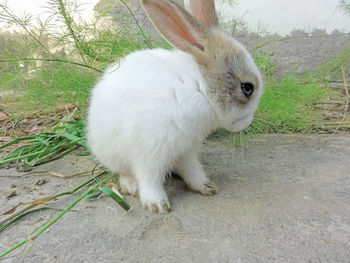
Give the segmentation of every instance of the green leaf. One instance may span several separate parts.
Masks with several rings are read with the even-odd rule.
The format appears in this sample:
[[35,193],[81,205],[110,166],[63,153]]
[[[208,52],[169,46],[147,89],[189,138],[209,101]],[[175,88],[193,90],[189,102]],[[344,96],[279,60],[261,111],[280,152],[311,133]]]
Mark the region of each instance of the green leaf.
[[101,187],[100,190],[109,196],[115,201],[124,209],[127,211],[130,209],[130,206],[126,201],[116,194],[110,189],[106,187]]
[[86,199],[90,199],[98,197],[102,192],[98,189],[95,189],[93,192],[85,196]]
[[88,156],[91,154],[88,152],[80,152],[82,153],[77,153],[74,155],[79,156]]

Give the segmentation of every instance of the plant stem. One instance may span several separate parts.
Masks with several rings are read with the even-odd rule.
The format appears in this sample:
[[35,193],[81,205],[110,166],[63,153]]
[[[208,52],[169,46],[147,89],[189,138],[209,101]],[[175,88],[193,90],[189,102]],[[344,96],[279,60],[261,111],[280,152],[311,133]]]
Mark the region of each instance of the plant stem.
[[99,177],[107,174],[107,172],[103,172],[98,175],[94,177],[89,180],[78,186],[72,190],[71,191],[63,192],[59,194],[56,195],[56,197],[58,197],[66,195],[75,193],[75,192],[86,185],[95,180]]
[[58,0],[59,8],[59,12],[62,16],[67,27],[69,32],[73,39],[76,47],[83,61],[86,63],[86,61],[80,45],[80,41],[74,31],[72,27],[72,23],[73,19],[70,17],[69,13],[67,13],[66,9],[62,0]]
[[29,241],[34,240],[43,232],[70,210],[80,201],[87,195],[93,191],[99,186],[106,182],[108,180],[116,176],[116,174],[108,174],[108,175],[104,177],[101,181],[96,184],[92,186],[75,200],[65,209],[56,216],[50,220],[32,234],[6,251],[0,254],[0,259],[11,252]]
[[49,54],[53,57],[55,56],[50,52],[50,51],[40,40],[35,33],[29,30],[23,21],[18,17],[10,10],[4,4],[0,4],[0,8],[4,9],[3,10],[15,23],[16,24],[24,29],[28,34],[31,37]]
[[152,48],[152,46],[145,34],[133,13],[129,6],[126,4],[124,0],[120,0],[125,7],[126,7],[133,18],[143,37],[145,41],[145,42],[149,48]]
[[8,254],[14,250],[21,246],[27,242],[28,242],[28,238],[27,238],[23,240],[12,247],[8,250],[0,254],[0,259],[4,256]]

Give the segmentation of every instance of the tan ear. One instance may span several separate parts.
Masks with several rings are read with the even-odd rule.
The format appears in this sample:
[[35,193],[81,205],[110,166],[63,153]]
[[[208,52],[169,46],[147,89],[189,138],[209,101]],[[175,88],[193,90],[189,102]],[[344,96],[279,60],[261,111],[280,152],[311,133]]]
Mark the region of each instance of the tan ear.
[[210,30],[197,21],[194,17],[183,8],[173,1],[171,0],[141,0],[144,9],[156,28],[169,43],[184,51],[192,53],[194,47],[195,48],[204,51],[204,44],[200,43],[210,34]]
[[188,11],[197,19],[206,26],[211,27],[215,26],[213,27],[219,26],[219,22],[215,8],[215,5],[214,0],[184,0],[185,7],[187,11]]

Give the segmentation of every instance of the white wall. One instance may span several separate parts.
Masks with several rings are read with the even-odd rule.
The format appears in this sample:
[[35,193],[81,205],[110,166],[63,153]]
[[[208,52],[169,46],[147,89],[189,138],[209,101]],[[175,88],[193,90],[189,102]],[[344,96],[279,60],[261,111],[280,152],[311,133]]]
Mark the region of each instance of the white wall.
[[343,11],[338,8],[339,0],[239,0],[233,1],[238,4],[233,7],[226,5],[222,8],[222,0],[217,1],[218,8],[222,11],[225,16],[241,19],[248,24],[249,30],[255,31],[259,28],[266,28],[269,33],[277,33],[285,35],[296,29],[311,32],[315,29],[323,29],[330,33],[335,30],[346,32],[350,32],[350,16],[345,15]]

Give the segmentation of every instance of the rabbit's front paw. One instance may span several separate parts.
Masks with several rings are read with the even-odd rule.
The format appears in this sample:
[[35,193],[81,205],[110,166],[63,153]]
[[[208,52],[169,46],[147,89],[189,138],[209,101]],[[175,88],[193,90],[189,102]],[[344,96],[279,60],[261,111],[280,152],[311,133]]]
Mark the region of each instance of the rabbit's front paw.
[[138,197],[138,193],[135,191],[136,192],[131,192],[128,190],[122,187],[120,187],[119,192],[123,195],[131,195],[133,197]]
[[126,195],[131,195],[135,197],[139,196],[138,195],[137,191],[138,191],[137,183],[134,177],[133,177],[129,175],[120,175],[119,184],[119,190],[121,194]]
[[164,213],[168,213],[170,210],[171,209],[169,205],[165,204],[163,205],[163,209],[160,210],[157,205],[153,204],[152,204],[151,208],[152,212],[157,213],[159,212]]
[[216,185],[212,182],[208,181],[210,182],[205,183],[199,191],[199,193],[205,196],[211,196],[217,193],[218,191]]
[[143,207],[155,213],[166,213],[170,211],[171,209],[167,196],[165,192],[161,193],[150,192],[146,193],[141,193],[140,197]]
[[145,209],[147,209],[155,213],[167,213],[171,210],[170,203],[169,205],[168,201],[163,200],[159,202],[153,202],[155,203],[149,202],[148,202],[143,205]]

